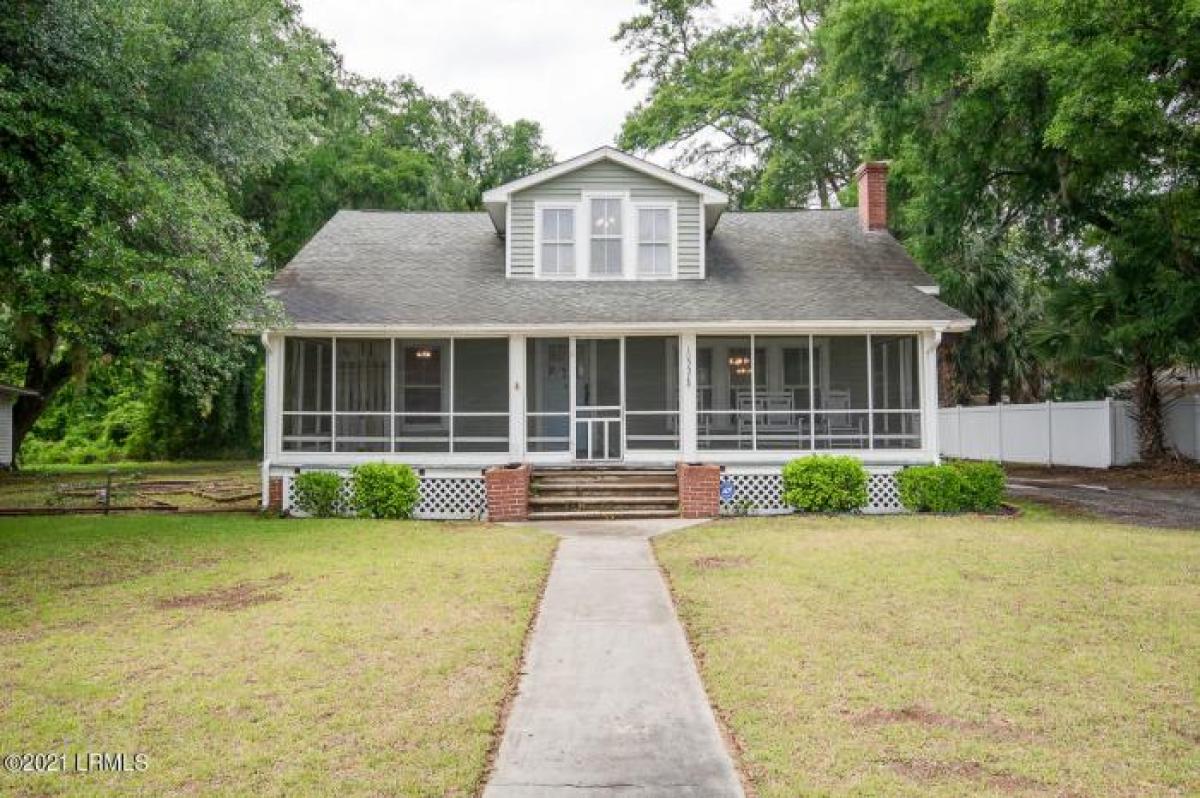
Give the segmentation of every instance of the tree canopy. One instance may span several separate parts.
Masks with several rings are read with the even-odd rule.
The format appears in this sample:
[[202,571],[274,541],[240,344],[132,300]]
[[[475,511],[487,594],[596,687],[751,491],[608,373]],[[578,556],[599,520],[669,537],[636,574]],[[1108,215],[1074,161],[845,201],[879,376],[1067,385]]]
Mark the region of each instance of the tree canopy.
[[481,207],[482,191],[552,164],[552,154],[542,142],[539,125],[523,119],[506,126],[479,100],[459,93],[443,99],[429,95],[411,79],[403,78],[388,84],[348,75],[326,97],[322,135],[249,186],[244,198],[244,212],[262,225],[273,265],[283,266],[338,208],[405,210],[473,210]]
[[846,187],[855,166],[855,141],[844,126],[848,117],[837,108],[838,99],[821,80],[814,32],[826,4],[821,0],[757,0],[753,18],[732,25],[714,26],[710,18],[711,0],[650,0],[645,11],[621,25],[615,37],[634,58],[625,78],[627,85],[647,84],[647,97],[626,118],[617,142],[628,149],[651,150],[670,144],[682,146],[679,166],[698,168],[704,176],[728,189],[739,205],[751,208],[775,208],[806,204],[815,197],[821,206],[829,206],[837,192]]
[[[625,82],[646,92],[621,125],[618,145],[641,152],[673,147],[680,167],[723,187],[742,208],[827,207],[854,202],[853,167],[865,158],[890,160],[890,228],[943,286],[943,298],[979,320],[950,350],[951,396],[961,401],[1093,396],[1132,376],[1147,457],[1165,454],[1157,374],[1166,366],[1200,361],[1200,6],[1190,0],[753,0],[749,14],[722,23],[707,0],[647,0],[614,34],[631,58]],[[430,95],[411,79],[368,80],[345,71],[333,46],[302,25],[294,0],[10,0],[0,18],[0,376],[42,393],[16,405],[18,444],[50,405],[60,407],[44,422],[48,440],[91,439],[157,456],[223,450],[253,431],[234,417],[260,378],[253,340],[239,331],[273,317],[262,286],[338,208],[478,209],[483,190],[551,163],[536,121],[503,122],[475,97]],[[92,375],[91,386],[58,400],[59,391]],[[64,427],[83,414],[91,426]]]
[[1200,6],[1186,0],[1006,0],[755,0],[750,17],[724,26],[712,21],[707,0],[651,0],[616,34],[635,59],[626,80],[647,85],[647,99],[626,117],[619,140],[638,149],[681,148],[680,164],[700,166],[726,183],[745,207],[827,204],[855,199],[846,179],[859,159],[889,159],[890,228],[945,286],[944,298],[979,320],[955,349],[956,396],[1025,399],[1109,384],[1130,373],[1138,377],[1137,399],[1147,457],[1164,453],[1154,376],[1161,367],[1200,358],[1199,197]]
[[[297,4],[284,0],[14,0],[0,17],[0,360],[5,377],[41,394],[17,401],[14,423],[17,446],[64,387],[98,369],[119,368],[120,380],[162,386],[154,407],[179,419],[224,405],[217,396],[252,382],[254,339],[240,333],[273,317],[263,295],[264,282],[340,207],[463,209],[478,206],[481,190],[551,160],[535,122],[501,123],[481,102],[466,96],[430,97],[409,79],[385,85],[345,73],[332,46],[300,23]],[[115,401],[131,393],[114,389],[107,396]],[[106,417],[114,409],[99,406],[95,415]]]

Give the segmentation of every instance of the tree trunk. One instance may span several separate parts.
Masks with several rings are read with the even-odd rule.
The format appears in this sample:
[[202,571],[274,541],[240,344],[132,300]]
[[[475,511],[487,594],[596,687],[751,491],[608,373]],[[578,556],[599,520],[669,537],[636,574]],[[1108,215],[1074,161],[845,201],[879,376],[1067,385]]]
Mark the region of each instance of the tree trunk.
[[17,461],[16,457],[25,438],[56,394],[71,379],[71,366],[65,359],[53,364],[43,364],[35,357],[27,361],[25,388],[37,392],[37,396],[20,396],[13,407],[12,449],[14,468]]
[[960,397],[955,372],[955,351],[961,336],[955,333],[945,333],[937,352],[939,405],[943,407],[951,407],[955,405]]
[[1156,377],[1157,370],[1154,363],[1148,358],[1138,355],[1135,367],[1134,397],[1135,413],[1139,437],[1139,455],[1144,462],[1152,462],[1165,459],[1169,453],[1165,443],[1163,405]]
[[1003,371],[999,366],[988,369],[988,404],[993,405],[1000,404],[1003,399],[1004,376]]

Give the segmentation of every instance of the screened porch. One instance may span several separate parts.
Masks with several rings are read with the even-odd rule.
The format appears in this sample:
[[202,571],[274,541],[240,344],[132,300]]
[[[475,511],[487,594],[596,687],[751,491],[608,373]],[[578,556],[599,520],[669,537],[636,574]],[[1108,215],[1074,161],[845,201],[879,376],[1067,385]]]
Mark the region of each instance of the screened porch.
[[370,337],[284,337],[272,355],[281,361],[270,372],[268,447],[286,461],[341,456],[348,460],[391,458],[430,466],[443,462],[603,462],[732,458],[775,462],[801,452],[840,450],[853,453],[920,451],[929,448],[924,422],[923,377],[931,370],[923,358],[922,337],[916,334],[693,335]]

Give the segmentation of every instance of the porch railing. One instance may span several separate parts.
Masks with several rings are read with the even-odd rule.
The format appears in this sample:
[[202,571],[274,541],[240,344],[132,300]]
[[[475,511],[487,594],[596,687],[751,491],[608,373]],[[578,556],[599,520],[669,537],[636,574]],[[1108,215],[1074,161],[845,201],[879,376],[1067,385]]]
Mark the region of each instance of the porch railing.
[[[360,453],[381,452],[503,452],[508,450],[508,412],[374,412],[340,411],[335,412],[283,411],[285,428],[282,438],[284,451]],[[503,434],[490,434],[470,429],[476,419],[502,419]],[[289,418],[299,418],[299,431],[289,434],[286,423]],[[367,432],[371,419],[380,419],[379,429]],[[357,421],[357,425],[343,423]]]

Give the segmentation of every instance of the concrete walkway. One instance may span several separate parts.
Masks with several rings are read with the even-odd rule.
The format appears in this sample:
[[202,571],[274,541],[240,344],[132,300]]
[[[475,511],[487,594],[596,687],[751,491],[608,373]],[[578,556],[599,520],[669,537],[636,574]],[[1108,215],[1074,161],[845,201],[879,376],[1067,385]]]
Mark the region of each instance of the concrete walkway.
[[484,798],[548,798],[560,796],[669,796],[740,797],[743,793],[701,683],[691,653],[647,541],[650,536],[688,524],[673,520],[636,522],[576,522],[542,526],[563,536],[534,631],[526,665]]

